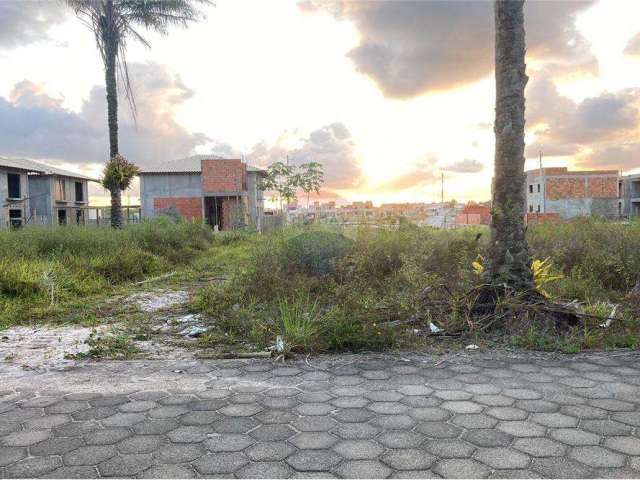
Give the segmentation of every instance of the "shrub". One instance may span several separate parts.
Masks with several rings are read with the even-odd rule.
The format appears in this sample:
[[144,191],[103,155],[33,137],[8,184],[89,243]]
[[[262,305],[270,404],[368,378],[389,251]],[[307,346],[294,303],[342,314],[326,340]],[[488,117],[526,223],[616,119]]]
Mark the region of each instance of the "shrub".
[[[594,294],[585,294],[581,300],[591,296],[604,300],[610,295],[617,298],[623,297],[640,279],[640,221],[629,224],[618,224],[590,218],[558,224],[547,224],[535,225],[529,230],[528,238],[532,252],[538,258],[551,257],[555,266],[561,269],[566,277],[579,278],[580,283]],[[560,282],[565,287],[572,281]]]
[[304,232],[286,240],[285,245],[285,252],[288,270],[302,272],[316,277],[334,273],[336,262],[343,258],[348,248],[352,242],[342,234],[329,231],[312,231]]

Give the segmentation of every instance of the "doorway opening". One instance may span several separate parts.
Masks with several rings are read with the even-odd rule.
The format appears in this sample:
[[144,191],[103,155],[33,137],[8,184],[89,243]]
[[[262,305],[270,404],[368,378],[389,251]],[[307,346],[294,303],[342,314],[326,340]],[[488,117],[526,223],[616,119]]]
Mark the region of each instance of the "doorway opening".
[[205,197],[205,208],[206,220],[209,225],[213,228],[217,225],[219,231],[225,229],[226,225],[224,225],[223,204],[223,198],[212,196],[214,197]]
[[58,223],[60,225],[66,225],[67,223],[67,219],[66,210],[62,209],[60,209],[57,211]]

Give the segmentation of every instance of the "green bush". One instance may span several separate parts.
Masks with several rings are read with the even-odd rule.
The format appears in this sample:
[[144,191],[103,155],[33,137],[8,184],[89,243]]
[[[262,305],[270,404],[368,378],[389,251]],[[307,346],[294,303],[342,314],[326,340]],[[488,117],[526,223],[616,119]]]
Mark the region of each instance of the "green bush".
[[302,272],[314,276],[321,276],[333,273],[337,262],[343,258],[352,242],[342,234],[334,232],[321,230],[317,231],[311,230],[297,235],[285,241],[285,252],[288,270],[296,272]]
[[612,223],[596,219],[578,219],[573,221],[559,224],[545,224],[533,226],[527,234],[533,255],[540,259],[550,257],[553,261],[555,267],[561,269],[567,279],[559,283],[559,288],[555,293],[560,296],[566,296],[580,300],[616,300],[627,294],[640,279],[640,221],[629,224]]

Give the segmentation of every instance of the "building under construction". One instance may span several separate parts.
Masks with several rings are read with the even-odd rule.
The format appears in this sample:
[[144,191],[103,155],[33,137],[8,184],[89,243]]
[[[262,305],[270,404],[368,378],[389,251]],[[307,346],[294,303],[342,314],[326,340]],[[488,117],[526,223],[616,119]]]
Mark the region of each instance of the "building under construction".
[[258,188],[259,177],[266,175],[263,170],[249,166],[240,159],[229,159],[211,155],[198,155],[141,169],[140,176],[141,218],[154,218],[162,215],[193,220],[203,220],[217,230],[230,230],[251,224],[260,230],[264,212],[263,192]]

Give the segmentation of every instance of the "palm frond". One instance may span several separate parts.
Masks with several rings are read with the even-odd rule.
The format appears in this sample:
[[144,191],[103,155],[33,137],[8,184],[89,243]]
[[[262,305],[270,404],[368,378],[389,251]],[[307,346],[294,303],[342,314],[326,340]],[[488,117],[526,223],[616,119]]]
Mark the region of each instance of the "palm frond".
[[137,25],[166,35],[169,26],[176,25],[186,27],[189,23],[202,19],[203,15],[196,5],[211,5],[210,0],[65,0],[76,15],[94,34],[97,48],[106,67],[108,58],[113,58],[110,54],[115,54],[118,80],[135,122],[137,113],[133,89],[126,59],[127,40],[131,38],[149,48],[151,44],[135,29]]

